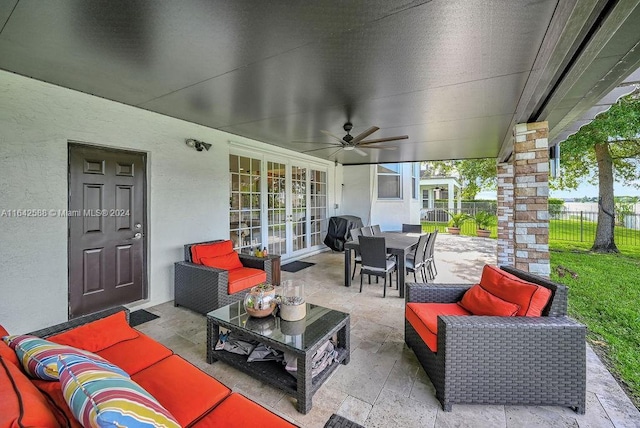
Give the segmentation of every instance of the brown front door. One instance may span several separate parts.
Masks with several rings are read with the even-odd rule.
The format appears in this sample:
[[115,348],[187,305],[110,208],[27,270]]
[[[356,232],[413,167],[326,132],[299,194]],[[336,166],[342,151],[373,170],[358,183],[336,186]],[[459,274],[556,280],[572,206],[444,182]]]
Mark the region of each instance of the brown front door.
[[145,245],[146,155],[138,153],[104,149],[75,144],[69,144],[69,209],[67,213],[69,228],[69,317],[72,318],[103,309],[139,300],[145,297],[146,278],[144,264]]

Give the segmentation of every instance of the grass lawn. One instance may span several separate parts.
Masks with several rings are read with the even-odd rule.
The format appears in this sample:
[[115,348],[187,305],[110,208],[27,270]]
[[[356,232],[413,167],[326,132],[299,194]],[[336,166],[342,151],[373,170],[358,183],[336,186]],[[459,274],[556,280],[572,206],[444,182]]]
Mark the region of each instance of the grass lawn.
[[[610,367],[618,377],[625,382],[636,406],[640,405],[640,279],[640,246],[630,246],[618,245],[622,254],[594,254],[587,252],[593,243],[550,240],[551,279],[569,285],[569,314],[588,326],[588,339],[596,350],[603,351]],[[576,280],[569,275],[559,278],[557,268],[559,264],[579,274]]]

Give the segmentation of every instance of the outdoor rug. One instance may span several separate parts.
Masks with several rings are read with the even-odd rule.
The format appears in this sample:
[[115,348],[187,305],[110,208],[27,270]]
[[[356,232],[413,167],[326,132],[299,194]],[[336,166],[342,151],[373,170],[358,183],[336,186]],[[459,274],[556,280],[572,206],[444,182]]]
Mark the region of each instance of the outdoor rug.
[[131,327],[134,327],[152,320],[159,318],[159,316],[145,310],[141,309],[142,310],[137,310],[130,313],[129,323]]
[[324,428],[364,428],[363,426],[343,417],[336,414],[333,414],[324,426]]
[[300,261],[295,261],[286,264],[281,267],[282,272],[283,271],[290,272],[297,272],[308,267],[315,265],[315,263],[306,262]]

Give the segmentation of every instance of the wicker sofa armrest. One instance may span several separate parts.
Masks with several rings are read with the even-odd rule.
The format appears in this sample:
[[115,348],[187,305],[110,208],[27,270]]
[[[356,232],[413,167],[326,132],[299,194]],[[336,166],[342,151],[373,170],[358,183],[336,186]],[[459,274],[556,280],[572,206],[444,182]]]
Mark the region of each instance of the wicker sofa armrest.
[[75,318],[63,323],[28,333],[28,334],[39,337],[44,338],[70,330],[77,327],[91,322],[96,320],[101,319],[119,312],[124,311],[126,316],[127,321],[129,321],[129,309],[123,306],[119,306],[108,309],[91,314],[86,315]]
[[462,296],[473,284],[438,284],[432,283],[426,284],[406,283],[405,303],[416,302],[450,303],[459,302]]

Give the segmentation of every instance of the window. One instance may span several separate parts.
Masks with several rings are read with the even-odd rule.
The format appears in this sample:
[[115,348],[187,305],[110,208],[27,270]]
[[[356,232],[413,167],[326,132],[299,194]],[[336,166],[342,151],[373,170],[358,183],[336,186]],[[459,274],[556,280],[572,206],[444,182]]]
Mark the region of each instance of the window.
[[248,254],[252,248],[262,247],[261,230],[261,160],[247,157],[230,155],[229,159],[230,177],[230,238],[233,242],[234,249]]
[[423,189],[422,194],[422,198],[423,202],[422,204],[422,208],[429,208],[429,190],[427,189]]
[[380,164],[377,166],[378,188],[378,199],[399,199],[402,197],[401,190],[401,164]]
[[418,199],[419,187],[420,168],[420,164],[418,163],[413,163],[412,166],[412,198],[414,199]]

